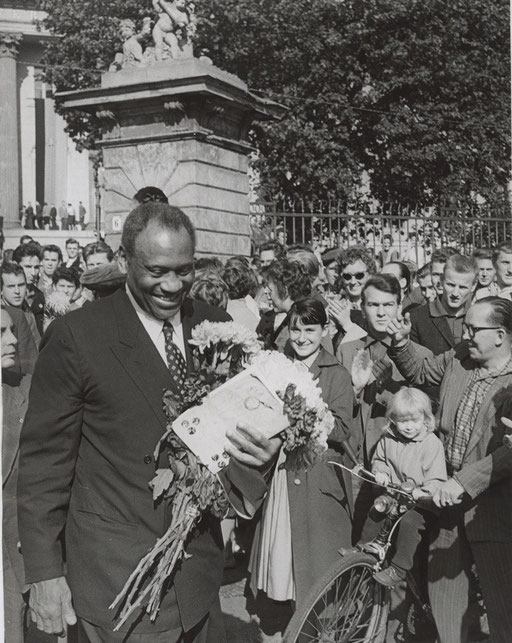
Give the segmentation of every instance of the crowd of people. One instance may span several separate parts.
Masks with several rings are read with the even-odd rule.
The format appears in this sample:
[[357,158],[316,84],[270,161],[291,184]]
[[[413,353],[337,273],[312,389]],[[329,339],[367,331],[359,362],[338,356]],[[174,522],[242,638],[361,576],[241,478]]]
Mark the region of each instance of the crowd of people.
[[70,202],[63,200],[58,207],[54,203],[50,203],[37,201],[33,204],[29,201],[26,206],[22,206],[20,213],[20,222],[22,227],[28,230],[38,229],[41,230],[81,230],[85,229],[87,211],[82,201],[79,201],[77,208]]
[[[447,248],[436,249],[426,265],[400,260],[386,247],[378,255],[363,245],[317,251],[305,245],[285,246],[276,241],[265,242],[253,256],[194,258],[195,232],[187,216],[158,197],[140,201],[127,220],[118,252],[101,241],[82,248],[70,237],[63,251],[55,244],[41,247],[27,236],[1,266],[4,421],[4,577],[7,641],[23,641],[24,583],[30,584],[29,613],[40,629],[57,635],[78,619],[89,641],[222,642],[224,637],[218,597],[223,557],[219,526],[210,521],[195,533],[187,558],[171,584],[155,624],[144,618],[129,622],[125,631],[114,633],[108,607],[140,557],[162,533],[167,520],[164,506],[155,507],[146,499],[154,446],[165,424],[160,397],[169,375],[167,336],[161,329],[170,320],[177,349],[189,360],[186,345],[193,324],[204,319],[235,321],[257,334],[264,348],[280,351],[312,373],[335,420],[326,458],[307,471],[285,471],[278,439],[267,440],[253,427],[242,427],[231,439],[226,488],[235,508],[244,499],[244,515],[256,515],[249,561],[251,591],[300,607],[311,586],[339,557],[338,550],[376,536],[380,520],[372,508],[376,488],[335,470],[327,459],[353,466],[354,455],[382,484],[414,481],[417,496],[432,497],[431,508],[413,510],[400,524],[390,565],[375,574],[376,581],[392,589],[400,585],[413,566],[420,541],[428,547],[428,590],[439,643],[466,643],[486,629],[485,622],[471,623],[469,616],[474,587],[481,587],[492,643],[512,641],[512,618],[508,604],[512,595],[512,451],[507,440],[512,419],[512,244],[507,241],[465,256]],[[223,525],[224,541],[233,544],[234,513]],[[17,448],[23,417],[16,510]]]

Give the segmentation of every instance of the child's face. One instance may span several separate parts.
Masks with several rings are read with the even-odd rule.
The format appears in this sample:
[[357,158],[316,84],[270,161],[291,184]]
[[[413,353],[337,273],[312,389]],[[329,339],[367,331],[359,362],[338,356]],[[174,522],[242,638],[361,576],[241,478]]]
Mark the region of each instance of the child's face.
[[406,414],[396,417],[393,422],[396,428],[397,432],[401,434],[405,439],[412,440],[427,431],[426,430],[424,413],[419,412],[415,413]]
[[327,329],[320,324],[305,325],[299,320],[294,320],[289,328],[290,340],[292,347],[297,359],[302,360],[306,359],[318,350],[320,347],[322,339],[327,333]]

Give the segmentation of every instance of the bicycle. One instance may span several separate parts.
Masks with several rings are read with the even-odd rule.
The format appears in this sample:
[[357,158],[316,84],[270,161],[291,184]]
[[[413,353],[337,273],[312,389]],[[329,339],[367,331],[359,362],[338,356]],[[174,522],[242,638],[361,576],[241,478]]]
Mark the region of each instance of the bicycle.
[[[382,569],[395,532],[403,515],[418,504],[411,494],[415,486],[411,480],[400,485],[388,484],[384,493],[375,499],[373,505],[376,510],[386,515],[376,538],[348,550],[340,550],[341,558],[313,587],[300,609],[295,612],[283,636],[283,643],[381,643],[385,640],[389,608],[389,589],[375,581],[373,574]],[[412,575],[408,574],[407,581],[413,595],[427,619],[432,619],[430,609]],[[376,484],[374,475],[358,464],[353,470],[334,462],[332,463],[369,482]],[[414,617],[408,615],[408,621]]]

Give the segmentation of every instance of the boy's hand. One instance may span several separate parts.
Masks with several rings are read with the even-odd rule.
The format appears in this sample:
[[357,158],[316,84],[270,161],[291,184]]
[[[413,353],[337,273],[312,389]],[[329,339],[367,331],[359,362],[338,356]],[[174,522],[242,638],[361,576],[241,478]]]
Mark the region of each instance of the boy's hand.
[[387,473],[381,472],[376,472],[375,475],[375,479],[376,483],[381,485],[386,486],[388,485],[390,481],[390,477]]

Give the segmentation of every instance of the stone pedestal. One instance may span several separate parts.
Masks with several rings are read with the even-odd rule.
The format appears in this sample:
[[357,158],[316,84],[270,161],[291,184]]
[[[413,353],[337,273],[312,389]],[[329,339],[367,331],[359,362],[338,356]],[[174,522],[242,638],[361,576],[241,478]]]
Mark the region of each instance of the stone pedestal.
[[124,220],[131,208],[131,199],[140,188],[150,185],[163,189],[171,204],[179,206],[191,217],[198,230],[198,253],[222,255],[248,254],[250,250],[248,184],[247,169],[248,155],[253,149],[247,141],[248,131],[254,120],[280,117],[285,111],[281,106],[254,96],[240,79],[198,59],[163,61],[144,68],[130,69],[104,74],[101,87],[62,94],[66,106],[94,113],[102,122],[103,136],[99,144],[103,152],[103,176],[102,225],[111,244],[117,245]]
[[4,227],[12,227],[19,226],[20,192],[19,157],[18,140],[18,113],[17,60],[18,48],[23,36],[18,34],[0,33],[0,178],[0,215],[4,217]]

